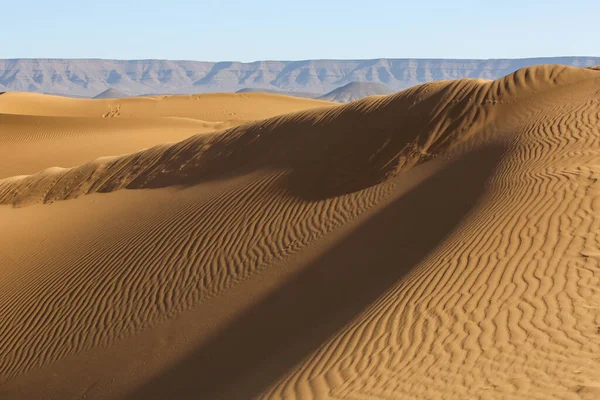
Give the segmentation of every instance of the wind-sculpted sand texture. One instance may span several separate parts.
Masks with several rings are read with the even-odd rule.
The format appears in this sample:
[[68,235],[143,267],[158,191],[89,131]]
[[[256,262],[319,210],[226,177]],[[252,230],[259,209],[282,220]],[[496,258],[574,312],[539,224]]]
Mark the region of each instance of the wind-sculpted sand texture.
[[180,141],[196,134],[218,130],[225,127],[238,125],[234,121],[222,123],[172,117],[152,118],[120,118],[110,119],[79,117],[56,117],[0,114],[0,179],[12,176],[30,174],[54,166],[71,167],[101,156],[111,156],[130,153],[153,146],[159,143]]
[[177,142],[195,134],[219,130],[239,125],[248,121],[308,108],[320,107],[330,103],[253,93],[249,95],[219,94],[187,96],[163,96],[155,97],[93,100],[67,98],[27,93],[7,93],[0,98],[0,179],[12,176],[30,174],[51,167],[71,167],[102,156],[114,156],[133,152],[167,142]]
[[391,96],[377,96],[344,105],[290,113],[122,155],[0,180],[0,217],[5,231],[0,246],[0,394],[7,398],[335,398],[339,399],[466,398],[597,398],[600,394],[600,244],[598,238],[600,217],[600,71],[559,66],[529,67],[496,81],[466,80],[437,82],[418,86]]

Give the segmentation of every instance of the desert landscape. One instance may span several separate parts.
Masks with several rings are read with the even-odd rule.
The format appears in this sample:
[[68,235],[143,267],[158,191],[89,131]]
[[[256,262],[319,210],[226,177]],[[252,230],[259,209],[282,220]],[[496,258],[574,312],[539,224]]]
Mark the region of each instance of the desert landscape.
[[214,92],[261,91],[305,97],[316,97],[330,95],[339,96],[339,92],[331,92],[358,81],[364,86],[374,86],[375,94],[388,94],[381,91],[397,91],[431,81],[467,78],[476,79],[497,79],[525,67],[544,64],[558,64],[579,67],[591,67],[600,64],[600,57],[587,57],[567,56],[506,59],[443,59],[391,58],[357,59],[314,59],[290,61],[265,60],[250,62],[211,62],[144,59],[135,60],[27,58],[0,59],[0,91],[29,92],[81,97],[115,97],[170,94],[192,94]]
[[0,399],[500,399],[600,399],[600,69],[546,64],[526,67],[495,80],[475,79],[437,80],[391,94],[369,96],[346,104],[258,91],[88,99],[6,91],[0,98]]

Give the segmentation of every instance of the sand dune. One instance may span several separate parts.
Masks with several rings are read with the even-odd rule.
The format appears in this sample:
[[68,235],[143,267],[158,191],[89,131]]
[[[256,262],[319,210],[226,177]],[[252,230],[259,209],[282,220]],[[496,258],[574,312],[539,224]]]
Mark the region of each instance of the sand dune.
[[288,91],[271,89],[261,88],[243,88],[236,91],[236,93],[267,93],[278,94],[297,97],[308,98],[317,98],[322,95],[319,93],[306,92]]
[[170,95],[113,99],[79,99],[30,93],[19,93],[9,92],[0,96],[0,113],[46,116],[91,117],[136,117],[140,118],[153,117],[177,117],[198,119],[211,122],[232,120],[241,121],[249,121],[313,107],[333,105],[329,102],[265,93],[217,93],[193,95]]
[[48,167],[70,167],[101,156],[112,156],[134,152],[138,150],[167,142],[176,142],[196,134],[229,128],[246,122],[296,110],[333,104],[328,102],[303,100],[297,101],[293,98],[260,94],[242,95],[227,95],[171,96],[101,100],[76,99],[25,93],[8,93],[0,97],[0,178],[33,173]]
[[352,82],[333,90],[318,98],[324,100],[342,103],[345,103],[361,99],[362,98],[374,95],[388,95],[395,92],[384,84],[367,82]]
[[156,118],[113,118],[109,119],[82,117],[56,117],[0,114],[0,178],[33,173],[51,166],[70,167],[101,156],[116,155],[129,153],[161,143],[180,141],[193,135],[236,125],[235,121],[220,123],[172,117]]
[[[368,98],[344,105],[306,109],[331,103],[256,94],[166,99],[167,105],[156,106],[157,99],[119,100],[123,123],[138,124],[136,130],[116,125],[132,141],[150,131],[161,141],[163,128],[207,130],[175,143],[167,143],[125,154],[79,161],[68,151],[55,157],[68,159],[69,168],[48,168],[33,174],[0,179],[0,220],[4,226],[0,250],[0,389],[1,398],[140,398],[326,398],[385,399],[418,398],[597,398],[600,393],[600,290],[599,247],[600,71],[547,65],[523,69],[496,81],[472,80],[444,81],[418,86],[393,95]],[[72,140],[103,136],[93,132],[105,109],[97,100],[73,100],[7,93],[0,97],[3,124],[21,133],[3,143],[34,143],[45,140],[67,146]],[[230,127],[217,125],[229,114],[217,105],[226,99],[236,106],[235,118],[258,121]],[[31,125],[57,127],[38,132],[21,127],[24,110]],[[263,101],[252,114],[245,105]],[[74,136],[66,126],[82,126]],[[196,109],[187,102],[207,104]],[[286,106],[288,114],[276,116]]]

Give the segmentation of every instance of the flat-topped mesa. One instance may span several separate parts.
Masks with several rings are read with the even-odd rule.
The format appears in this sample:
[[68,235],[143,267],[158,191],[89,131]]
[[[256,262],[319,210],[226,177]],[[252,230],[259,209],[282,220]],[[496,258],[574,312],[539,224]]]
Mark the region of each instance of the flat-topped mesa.
[[[453,148],[469,149],[469,143],[481,144],[483,132],[495,126],[497,110],[501,106],[556,87],[600,78],[595,70],[548,65],[526,68],[495,81],[471,80],[441,81],[420,85],[393,95],[368,98],[343,105],[298,112],[243,125],[213,134],[198,135],[174,144],[158,146],[123,156],[101,159],[69,169],[47,170],[34,175],[0,181],[0,203],[21,206],[67,199],[94,192],[110,192],[124,188],[156,188],[177,185],[190,185],[213,179],[248,173],[260,169],[284,171],[288,174],[287,185],[290,192],[306,199],[317,199],[357,191],[384,181],[390,176],[424,161],[444,156]],[[489,135],[493,141],[503,139]]]
[[394,93],[394,91],[385,85],[378,83],[356,81],[337,88],[318,98],[324,100],[333,101],[341,103],[346,103],[366,97],[374,95],[388,95]]

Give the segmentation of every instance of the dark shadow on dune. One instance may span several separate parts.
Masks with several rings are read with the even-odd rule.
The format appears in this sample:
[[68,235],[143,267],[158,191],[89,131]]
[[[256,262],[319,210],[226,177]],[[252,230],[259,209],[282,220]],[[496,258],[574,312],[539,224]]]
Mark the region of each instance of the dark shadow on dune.
[[486,182],[502,155],[502,148],[494,147],[476,151],[451,164],[403,196],[393,202],[359,226],[342,241],[317,260],[306,266],[292,279],[223,329],[220,334],[197,349],[184,360],[131,394],[130,399],[252,398],[282,377],[291,368],[325,342],[400,280],[450,234],[471,209],[482,193]]
[[[209,181],[247,174],[259,170],[284,170],[289,172],[290,183],[286,186],[293,195],[309,201],[315,201],[350,193],[378,184],[391,174],[430,159],[432,154],[440,155],[460,141],[468,128],[476,123],[477,109],[466,95],[457,103],[449,103],[449,96],[458,82],[429,93],[426,86],[419,87],[374,101],[368,99],[337,107],[324,107],[317,112],[313,110],[280,116],[230,129],[226,133],[214,136],[198,136],[187,139],[169,148],[156,159],[145,159],[143,154],[135,154],[140,159],[131,164],[152,166],[140,172],[126,170],[136,177],[124,187],[131,189],[147,189],[178,186],[186,187]],[[113,178],[103,180],[98,192],[109,192],[118,189],[128,177],[116,173]],[[106,169],[115,170],[116,165]],[[475,85],[468,90],[478,89]]]

